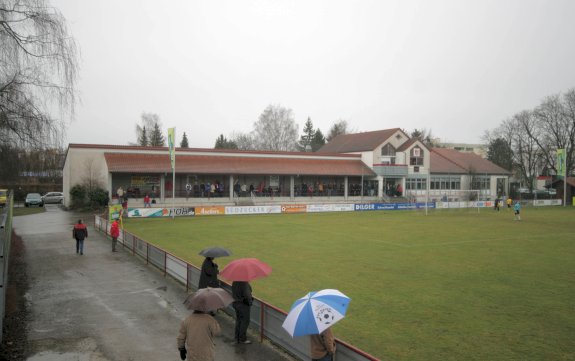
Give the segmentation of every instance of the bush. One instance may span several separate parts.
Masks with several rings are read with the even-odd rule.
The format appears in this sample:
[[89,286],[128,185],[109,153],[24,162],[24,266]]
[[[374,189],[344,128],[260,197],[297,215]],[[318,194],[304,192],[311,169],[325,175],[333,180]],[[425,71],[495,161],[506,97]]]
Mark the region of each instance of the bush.
[[75,186],[71,188],[70,192],[71,200],[71,207],[74,208],[82,208],[86,206],[86,202],[87,198],[86,196],[87,192],[86,187],[85,187],[81,185],[75,185]]
[[88,193],[88,199],[89,197],[90,204],[92,207],[97,208],[107,205],[109,197],[108,196],[108,191],[105,190],[101,188],[96,188]]
[[108,191],[101,188],[97,188],[90,190],[85,186],[81,185],[77,185],[72,187],[70,191],[71,201],[71,207],[76,209],[87,208],[95,209],[100,208],[107,205],[108,199]]

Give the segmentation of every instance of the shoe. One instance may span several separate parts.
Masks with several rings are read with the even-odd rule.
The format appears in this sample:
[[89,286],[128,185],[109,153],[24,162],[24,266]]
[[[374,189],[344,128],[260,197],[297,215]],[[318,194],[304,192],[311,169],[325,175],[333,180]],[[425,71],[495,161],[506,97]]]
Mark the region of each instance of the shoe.
[[249,340],[244,340],[246,341],[241,341],[238,343],[243,344],[250,344],[253,342]]
[[83,252],[81,252],[80,255],[83,255]]

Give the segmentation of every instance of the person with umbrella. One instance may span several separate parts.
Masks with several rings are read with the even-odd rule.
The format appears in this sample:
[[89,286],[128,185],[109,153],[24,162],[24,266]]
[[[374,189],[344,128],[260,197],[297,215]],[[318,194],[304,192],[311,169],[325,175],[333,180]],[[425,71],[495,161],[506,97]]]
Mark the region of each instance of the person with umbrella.
[[219,272],[218,265],[214,262],[214,258],[219,257],[227,256],[232,255],[230,251],[224,248],[218,247],[210,247],[202,250],[199,254],[205,257],[205,259],[202,264],[198,287],[200,289],[208,287],[216,288],[221,286],[217,277]]
[[214,310],[225,307],[231,303],[233,299],[229,293],[220,288],[213,289],[209,287],[200,290],[188,296],[184,303],[188,309],[194,312],[181,322],[179,333],[177,337],[177,344],[181,360],[198,361],[213,361],[215,357],[215,345],[213,338],[221,334],[221,328],[217,320],[206,313]]
[[331,328],[335,323],[344,318],[351,299],[339,291],[334,289],[325,289],[315,292],[311,292],[295,301],[282,326],[292,337],[299,336],[310,335],[310,352],[313,361],[332,361],[336,350],[335,340]]
[[247,339],[247,331],[250,321],[250,312],[253,301],[252,293],[252,289],[248,281],[232,281],[232,294],[234,301],[232,305],[236,313],[235,336],[235,342],[238,344],[249,344],[252,342]]
[[310,350],[312,361],[333,361],[333,355],[335,354],[336,348],[335,338],[330,328],[328,328],[319,334],[314,334],[310,335]]
[[218,266],[214,261],[214,257],[206,257],[202,264],[200,276],[199,281],[198,288],[201,289],[208,287],[216,288],[220,286],[218,276],[219,271]]
[[252,342],[247,339],[247,331],[250,321],[250,310],[253,302],[252,291],[249,281],[268,276],[272,271],[271,267],[265,263],[255,258],[241,258],[231,262],[222,270],[222,277],[232,281],[232,294],[234,301],[232,305],[236,313],[235,338],[235,343],[240,344],[249,344]]

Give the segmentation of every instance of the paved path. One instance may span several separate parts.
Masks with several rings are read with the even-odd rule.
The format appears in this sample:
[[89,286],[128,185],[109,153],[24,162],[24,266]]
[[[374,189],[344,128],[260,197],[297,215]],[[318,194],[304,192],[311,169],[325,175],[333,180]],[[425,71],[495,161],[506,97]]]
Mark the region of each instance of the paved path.
[[[85,242],[84,256],[75,254],[75,242],[72,238],[72,226],[82,216],[62,210],[56,206],[47,206],[45,213],[14,218],[15,232],[23,239],[28,267],[29,287],[27,298],[30,308],[30,317],[28,323],[29,361],[162,361],[179,360],[176,339],[180,321],[190,312],[181,304],[186,294],[185,288],[170,278],[166,278],[152,266],[148,266],[126,252],[111,253],[111,242],[92,228],[93,217],[84,216],[89,230],[89,237]],[[282,361],[292,360],[266,343],[260,344],[257,338],[251,337],[254,343],[250,345],[233,345],[233,321],[229,316],[219,313],[216,318],[222,326],[223,334],[216,339],[216,360]]]

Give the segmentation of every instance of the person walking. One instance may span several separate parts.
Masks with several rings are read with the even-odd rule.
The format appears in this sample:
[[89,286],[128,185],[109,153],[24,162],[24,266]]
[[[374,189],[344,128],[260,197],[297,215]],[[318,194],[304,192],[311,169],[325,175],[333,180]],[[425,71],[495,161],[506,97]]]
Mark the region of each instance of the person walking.
[[73,230],[73,238],[75,238],[76,242],[76,253],[82,255],[83,255],[83,251],[84,241],[88,236],[88,234],[87,227],[83,224],[81,219],[74,225]]
[[218,266],[214,261],[214,257],[206,257],[202,264],[200,276],[199,280],[198,289],[210,287],[215,288],[220,287],[220,284],[218,278],[219,271]]
[[333,361],[333,357],[336,351],[336,347],[335,338],[330,328],[328,328],[319,334],[310,335],[310,350],[312,361]]
[[200,311],[195,310],[194,312],[181,322],[179,333],[177,337],[177,345],[180,355],[181,360],[198,361],[215,361],[215,344],[213,338],[221,334],[221,328],[218,322],[210,315]]
[[253,302],[252,289],[248,282],[240,281],[234,281],[232,284],[232,294],[234,301],[232,304],[236,314],[235,333],[235,344],[251,344],[251,341],[247,339],[247,331],[250,321],[250,310]]
[[112,252],[116,252],[116,246],[118,238],[120,233],[118,221],[116,220],[114,220],[111,225],[110,230],[110,235],[112,238]]
[[521,205],[519,201],[518,200],[515,204],[514,209],[515,216],[515,220],[521,220],[520,213]]

